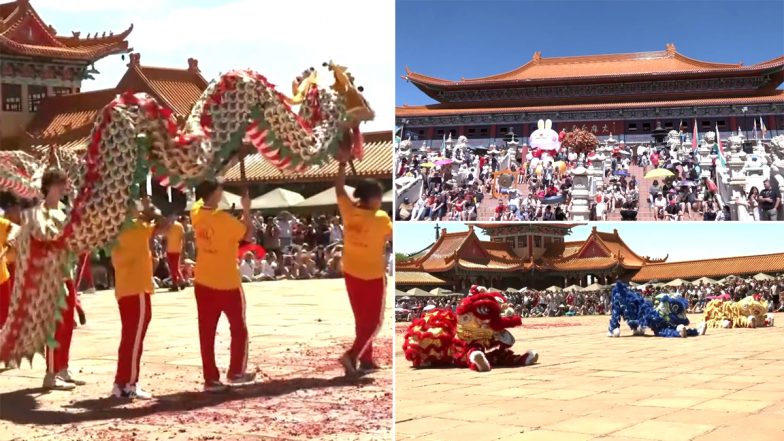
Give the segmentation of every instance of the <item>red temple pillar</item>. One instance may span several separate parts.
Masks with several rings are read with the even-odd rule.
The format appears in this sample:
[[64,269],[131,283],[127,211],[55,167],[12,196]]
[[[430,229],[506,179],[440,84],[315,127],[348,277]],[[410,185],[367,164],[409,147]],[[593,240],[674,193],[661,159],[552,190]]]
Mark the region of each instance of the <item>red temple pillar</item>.
[[735,116],[731,116],[729,120],[729,122],[730,130],[733,131],[733,132],[738,130],[737,117]]
[[458,137],[460,136],[464,136],[465,128],[465,127],[461,125],[461,126],[458,127],[458,131],[457,133]]
[[435,130],[434,127],[430,126],[432,127],[428,127],[426,131],[426,139],[431,140],[434,138],[434,134]]
[[528,122],[523,124],[523,129],[522,136],[527,138],[528,137],[530,136],[530,130]]
[[778,123],[777,125],[776,117],[773,115],[768,115],[766,125],[766,129],[769,130],[779,130]]
[[496,125],[492,125],[490,126],[489,135],[491,139],[494,139],[496,136],[497,131],[497,127]]

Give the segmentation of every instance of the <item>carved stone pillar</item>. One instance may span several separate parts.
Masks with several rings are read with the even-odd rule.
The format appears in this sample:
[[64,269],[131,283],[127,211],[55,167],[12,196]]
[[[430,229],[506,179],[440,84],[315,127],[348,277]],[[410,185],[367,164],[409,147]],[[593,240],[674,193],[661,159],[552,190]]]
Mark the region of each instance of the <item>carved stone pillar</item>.
[[571,172],[573,176],[572,201],[571,219],[575,221],[588,221],[589,219],[590,210],[588,204],[589,199],[588,182],[588,170],[580,164],[574,169]]

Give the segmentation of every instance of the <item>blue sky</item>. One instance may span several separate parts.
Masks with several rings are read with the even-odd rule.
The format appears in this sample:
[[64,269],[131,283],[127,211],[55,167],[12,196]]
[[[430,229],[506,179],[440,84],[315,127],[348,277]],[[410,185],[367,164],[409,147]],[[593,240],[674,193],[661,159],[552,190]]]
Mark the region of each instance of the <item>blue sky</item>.
[[[669,261],[676,261],[709,258],[784,252],[784,237],[781,226],[774,223],[685,222],[681,223],[659,222],[639,222],[635,223],[615,222],[597,224],[598,231],[611,232],[617,228],[621,237],[636,253],[656,258],[661,258],[669,254]],[[432,243],[435,237],[434,223],[399,223],[395,223],[395,252],[408,253],[417,252]],[[592,225],[584,225],[573,229],[567,240],[584,240],[590,233]],[[450,232],[464,231],[468,229],[464,223],[438,223]],[[477,229],[481,239],[490,240]]]
[[590,1],[510,1],[398,0],[396,27],[396,105],[428,104],[434,101],[399,77],[405,73],[405,66],[416,72],[448,79],[479,77],[509,71],[528,62],[535,51],[541,51],[543,57],[665,50],[665,43],[674,43],[679,52],[690,57],[707,61],[751,64],[784,55],[784,2],[780,0],[754,1],[693,0],[685,1],[594,0]]
[[[387,1],[376,3],[371,8],[362,0],[345,0],[325,2],[319,0],[283,1],[227,0],[223,1],[185,0],[32,0],[32,4],[46,23],[52,25],[60,35],[71,35],[71,31],[81,31],[81,35],[123,31],[132,23],[135,27],[129,37],[130,46],[141,53],[141,65],[188,68],[187,58],[197,58],[204,77],[211,81],[222,72],[238,68],[251,68],[258,71],[290,94],[290,82],[305,69],[331,59],[348,67],[360,85],[364,86],[367,99],[376,112],[376,120],[363,126],[367,130],[391,130],[393,126],[393,103],[394,3]],[[127,61],[116,55],[98,61],[96,80],[83,82],[83,90],[113,88],[125,72]]]

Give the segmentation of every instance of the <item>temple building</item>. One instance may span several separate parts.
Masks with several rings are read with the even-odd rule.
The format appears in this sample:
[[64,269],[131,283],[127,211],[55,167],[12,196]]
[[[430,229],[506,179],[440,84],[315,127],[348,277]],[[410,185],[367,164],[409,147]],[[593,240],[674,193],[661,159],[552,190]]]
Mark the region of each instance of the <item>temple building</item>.
[[133,28],[132,24],[125,30],[116,34],[112,32],[82,36],[80,32],[73,30],[71,36],[58,35],[54,28],[45,22],[32,7],[29,0],[18,0],[0,5],[0,101],[2,105],[0,112],[0,149],[16,149],[25,135],[25,129],[39,111],[43,101],[48,97],[70,95],[80,92],[83,80],[92,78],[97,72],[93,66],[95,62],[110,55],[126,53],[130,51],[127,39]]
[[[762,272],[771,274],[784,273],[784,253],[676,262],[667,262],[668,256],[653,258],[635,253],[621,238],[617,229],[612,232],[601,232],[594,226],[587,239],[580,241],[566,241],[565,238],[577,224],[474,224],[465,232],[448,233],[446,229],[437,229],[437,238],[430,246],[396,263],[396,286],[401,289],[443,286],[456,292],[465,292],[473,284],[503,289],[528,287],[534,289],[542,289],[554,285],[564,287],[571,285],[586,286],[595,282],[605,285],[620,280],[638,282],[665,282],[676,279],[695,280],[704,276],[716,279],[730,275],[743,276]],[[481,229],[491,238],[484,242],[476,235],[475,228]]]
[[784,55],[753,65],[715,63],[690,58],[677,51],[674,44],[667,44],[664,51],[564,57],[545,57],[537,51],[529,62],[511,71],[481,78],[450,80],[432,77],[406,69],[405,79],[438,103],[429,105],[406,105],[396,108],[397,125],[404,127],[405,134],[420,140],[441,140],[445,137],[467,136],[471,141],[496,142],[512,131],[525,142],[539,119],[551,119],[555,130],[578,128],[589,130],[600,137],[612,135],[626,142],[649,142],[653,131],[658,125],[667,130],[683,128],[690,136],[696,117],[698,133],[703,134],[718,127],[720,132],[737,131],[739,127],[751,133],[754,119],[759,127],[764,123],[768,139],[775,134],[784,134],[784,90],[777,89],[784,80]]

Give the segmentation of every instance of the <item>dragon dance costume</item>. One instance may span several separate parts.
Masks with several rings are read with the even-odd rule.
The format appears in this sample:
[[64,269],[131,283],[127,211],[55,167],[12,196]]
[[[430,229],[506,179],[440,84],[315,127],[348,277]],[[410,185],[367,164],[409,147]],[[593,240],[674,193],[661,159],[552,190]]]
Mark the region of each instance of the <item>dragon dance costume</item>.
[[[67,352],[67,345],[57,344],[78,305],[73,286],[62,283],[70,275],[76,255],[113,245],[119,234],[134,222],[128,207],[139,198],[141,187],[151,174],[164,186],[193,186],[231,165],[236,157],[244,154],[243,141],[281,171],[303,172],[311,167],[323,164],[336,154],[343,136],[351,136],[352,157],[361,160],[364,146],[358,124],[375,116],[345,67],[325,62],[335,83],[321,88],[315,69],[308,69],[293,84],[294,98],[287,98],[259,73],[246,70],[228,72],[210,84],[195,104],[183,128],[179,129],[173,112],[145,93],[122,93],[98,113],[86,151],[78,156],[64,150],[38,158],[22,151],[0,151],[0,191],[9,191],[22,198],[41,200],[40,179],[46,168],[57,167],[68,176],[68,198],[70,202],[61,219],[51,219],[40,209],[27,210],[17,244],[16,269],[7,320],[0,330],[0,363],[18,363],[24,358],[30,360],[47,346]],[[58,357],[55,351],[53,368],[67,364],[67,356]],[[300,105],[298,114],[290,107]]]
[[634,335],[644,335],[646,329],[650,329],[656,336],[665,337],[681,337],[705,335],[706,326],[704,322],[696,328],[688,328],[689,321],[685,314],[688,307],[688,301],[681,297],[673,297],[663,294],[657,295],[653,301],[646,300],[643,296],[618,280],[612,290],[611,309],[611,317],[607,334],[612,337],[620,337],[620,320],[624,319],[632,330]]

